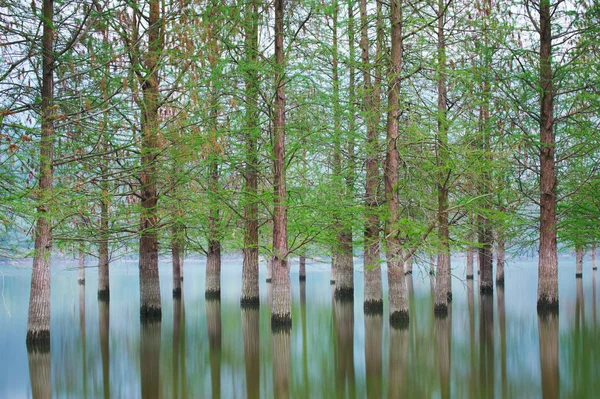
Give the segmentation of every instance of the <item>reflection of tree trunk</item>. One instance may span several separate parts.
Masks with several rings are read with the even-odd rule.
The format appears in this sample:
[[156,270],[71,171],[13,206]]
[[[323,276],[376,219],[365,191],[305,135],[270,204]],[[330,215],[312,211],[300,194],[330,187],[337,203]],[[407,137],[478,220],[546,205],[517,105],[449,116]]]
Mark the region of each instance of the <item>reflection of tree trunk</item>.
[[79,285],[79,309],[80,333],[82,345],[82,366],[83,388],[84,397],[87,397],[87,373],[86,350],[86,332],[85,309],[85,285],[81,283]]
[[273,355],[273,373],[274,395],[275,398],[290,398],[290,373],[291,339],[291,334],[290,330],[277,329],[273,331],[272,335]]
[[584,252],[583,247],[579,246],[581,247],[576,248],[576,277],[578,278],[582,278],[583,260]]
[[592,304],[593,308],[593,317],[594,327],[598,326],[597,325],[597,321],[596,300],[596,287],[597,271],[593,269],[592,276],[592,294],[593,300]]
[[583,284],[581,278],[576,278],[576,307],[575,311],[576,327],[577,330],[581,329],[585,330],[585,320],[584,301]]
[[338,397],[355,397],[354,355],[353,349],[354,317],[354,304],[353,300],[334,300],[334,319],[336,338],[335,342],[336,346],[336,390]]
[[260,343],[259,326],[260,316],[258,307],[247,307],[242,309],[242,328],[244,344],[245,373],[246,379],[246,390],[248,399],[256,399],[260,398]]
[[302,330],[302,342],[303,354],[302,358],[303,368],[303,379],[305,388],[305,392],[310,392],[309,380],[308,373],[308,344],[307,346],[308,339],[307,335],[306,312],[306,284],[303,280],[300,283],[300,304],[301,308]]
[[28,357],[30,380],[32,391],[32,398],[37,399],[48,399],[52,397],[51,370],[50,350],[40,350],[33,348],[27,348]]
[[180,364],[180,336],[185,333],[185,329],[182,325],[182,314],[183,300],[180,298],[174,297],[173,302],[173,354],[173,361],[172,368],[173,376],[172,380],[173,388],[173,398],[179,398],[179,389],[180,381],[185,380],[185,376],[180,379],[180,372],[179,368]]
[[559,398],[559,370],[558,359],[559,345],[558,340],[559,330],[558,317],[557,313],[547,312],[538,314],[539,341],[540,349],[541,379],[542,393],[543,399]]
[[300,256],[299,259],[299,280],[301,281],[305,281],[306,279],[306,259],[304,256]]
[[161,335],[161,322],[156,320],[147,320],[142,319],[141,326],[140,355],[141,382],[142,396],[144,399],[149,398],[160,398],[160,357]]
[[480,352],[480,390],[481,397],[492,397],[494,390],[494,346],[493,342],[494,332],[493,322],[494,318],[493,313],[493,295],[489,294],[481,294],[480,299],[479,336]]
[[390,330],[389,361],[388,396],[390,398],[401,398],[406,396],[406,373],[408,342],[408,328],[392,328]]
[[[408,294],[409,304],[414,300],[414,290],[412,273],[409,273],[406,278],[406,282]],[[411,308],[411,312],[413,311]],[[415,314],[413,313],[412,313],[413,315]]]
[[382,314],[365,314],[365,360],[366,376],[367,398],[381,398],[382,394],[382,341],[383,319]]
[[220,300],[208,299],[205,304],[206,308],[206,318],[210,351],[211,386],[213,398],[220,398],[221,394],[221,352],[222,348],[221,337],[221,304]]
[[502,393],[502,397],[505,398],[509,396],[507,392],[508,387],[507,380],[507,359],[506,336],[505,306],[504,286],[498,285],[497,290],[498,318],[500,330],[501,363],[501,371]]
[[476,392],[477,392],[476,387],[476,348],[475,325],[475,314],[474,291],[474,284],[473,279],[468,279],[467,282],[468,309],[469,313],[469,330],[470,352],[470,378],[471,382],[469,385],[469,393],[471,398],[477,397]]
[[108,301],[98,300],[99,324],[99,331],[101,355],[104,398],[106,399],[110,398],[110,354],[109,343],[110,321],[110,309]]
[[451,323],[449,315],[440,315],[434,318],[434,322],[436,346],[436,352],[438,359],[438,363],[440,379],[440,390],[442,398],[450,398],[450,341]]

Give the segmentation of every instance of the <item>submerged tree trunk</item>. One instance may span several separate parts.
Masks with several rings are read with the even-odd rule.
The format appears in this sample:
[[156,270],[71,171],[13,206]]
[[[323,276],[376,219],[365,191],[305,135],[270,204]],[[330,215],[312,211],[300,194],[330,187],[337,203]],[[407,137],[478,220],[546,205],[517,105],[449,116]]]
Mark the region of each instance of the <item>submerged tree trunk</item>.
[[158,139],[160,98],[159,85],[159,58],[162,51],[162,23],[160,14],[161,4],[159,0],[149,0],[148,31],[148,50],[145,55],[144,70],[148,71],[147,75],[140,82],[143,92],[142,123],[140,193],[141,200],[139,258],[140,284],[140,314],[142,318],[161,319],[161,307],[160,284],[158,269],[158,199],[156,165],[159,149]]
[[445,21],[445,5],[443,0],[438,0],[438,7],[437,54],[438,60],[437,83],[438,101],[437,105],[438,119],[437,154],[438,180],[438,233],[440,242],[438,250],[438,258],[436,276],[436,289],[434,313],[441,315],[447,313],[447,303],[452,300],[451,277],[450,250],[448,218],[448,183],[451,172],[448,161],[449,154],[448,143],[447,102],[445,33],[444,29]]
[[451,351],[450,339],[451,329],[451,320],[447,313],[435,318],[434,323],[436,353],[440,378],[440,383],[441,399],[450,398]]
[[99,328],[100,347],[101,355],[103,388],[104,399],[110,399],[110,340],[110,306],[108,301],[100,300],[98,302]]
[[141,398],[157,399],[161,396],[160,377],[160,357],[161,335],[161,321],[156,319],[142,319],[141,323],[140,356],[141,390]]
[[242,308],[242,327],[244,347],[245,374],[246,378],[246,397],[249,399],[260,399],[260,337],[259,332],[260,320],[258,307]]
[[173,271],[173,298],[180,298],[182,291],[183,269],[183,247],[182,243],[183,239],[182,235],[183,233],[183,229],[180,223],[176,222],[173,227],[172,231],[171,244],[172,265]]
[[27,352],[31,390],[32,399],[47,399],[52,397],[51,368],[50,350],[42,350],[42,348],[35,348],[31,346],[27,348]]
[[540,84],[542,91],[540,106],[540,220],[540,233],[538,279],[538,297],[537,306],[538,312],[558,312],[558,270],[556,222],[556,184],[555,165],[553,102],[554,98],[553,83],[553,75],[551,67],[552,47],[551,18],[552,18],[549,1],[541,1],[539,10],[540,18],[539,26],[540,42]]
[[379,218],[377,212],[377,188],[379,180],[378,165],[378,136],[377,127],[379,123],[379,111],[375,97],[374,89],[371,83],[371,67],[369,59],[369,49],[367,7],[367,0],[360,0],[360,14],[361,36],[360,42],[364,88],[364,97],[363,102],[366,114],[367,128],[366,159],[366,173],[365,196],[366,216],[364,236],[364,309],[366,313],[383,313],[383,299],[381,273],[379,262]]
[[273,372],[274,398],[280,398],[285,399],[290,397],[291,362],[291,330],[278,330],[273,332],[272,338],[273,358]]
[[497,255],[496,278],[496,282],[497,286],[504,286],[504,278],[505,256],[505,241],[503,238],[499,238],[498,241]]
[[336,383],[335,389],[337,393],[338,397],[355,397],[354,350],[353,338],[354,328],[354,302],[351,300],[334,300],[333,306],[334,328],[336,336],[335,343]]
[[284,14],[284,0],[275,0],[275,77],[276,91],[274,108],[273,137],[274,202],[273,223],[273,289],[271,327],[284,328],[291,328],[292,321],[291,314],[291,290],[288,264],[287,221],[287,198],[285,173],[285,100],[284,87],[285,83],[284,34],[283,20]]
[[583,269],[583,264],[584,250],[582,246],[580,246],[576,248],[576,275],[577,279],[582,277]]
[[558,316],[555,312],[538,313],[539,344],[540,351],[541,380],[542,394],[543,398],[560,398],[560,392],[559,357],[559,323]]
[[210,355],[211,385],[212,397],[216,399],[221,397],[221,364],[222,342],[221,309],[221,303],[220,299],[207,299],[205,304],[206,308],[206,312],[208,336],[209,341]]
[[244,206],[244,221],[245,225],[244,238],[244,253],[241,302],[242,307],[259,307],[259,234],[257,193],[258,189],[258,139],[261,134],[259,122],[259,108],[258,101],[259,85],[258,72],[259,68],[258,61],[259,46],[258,39],[259,0],[253,0],[246,3],[244,31],[245,39],[245,56],[247,60],[245,79],[246,119],[246,154],[244,174],[245,191]]
[[408,397],[409,388],[409,384],[406,383],[407,379],[407,371],[409,367],[407,360],[409,339],[409,329],[403,329],[391,328],[389,334],[390,334],[389,355],[389,364],[388,371],[389,375],[388,382],[388,398],[399,398]]
[[494,380],[495,376],[494,367],[495,363],[494,358],[495,353],[494,350],[494,308],[492,295],[482,293],[480,296],[480,306],[479,327],[480,363],[479,367],[480,375],[480,397],[494,397]]
[[365,360],[366,386],[367,398],[378,399],[382,397],[382,343],[383,321],[383,317],[381,313],[372,314],[368,313],[364,317],[365,341]]
[[401,247],[398,227],[399,219],[399,200],[397,187],[399,183],[399,153],[396,146],[399,130],[398,122],[400,111],[399,96],[401,80],[402,58],[402,0],[392,0],[391,9],[391,47],[390,64],[388,74],[388,105],[387,128],[387,148],[384,171],[385,194],[388,211],[388,217],[386,223],[386,254],[388,274],[388,286],[390,322],[394,327],[407,328],[409,320],[409,313],[407,293],[405,281],[403,257]]
[[[52,235],[49,210],[53,180],[54,128],[53,124],[54,80],[54,26],[53,22],[54,12],[54,0],[44,0],[42,6],[42,15],[41,22],[43,27],[42,46],[41,133],[39,160],[39,181],[38,185],[39,193],[36,214],[35,242],[29,305],[26,342],[29,349],[35,348],[42,352],[48,352],[50,348],[50,264],[52,241]],[[46,354],[33,353],[30,357],[30,367],[34,358],[34,364],[46,363]],[[47,357],[49,363],[49,353]]]
[[301,281],[305,281],[306,279],[306,259],[304,256],[300,256],[299,259],[299,280]]

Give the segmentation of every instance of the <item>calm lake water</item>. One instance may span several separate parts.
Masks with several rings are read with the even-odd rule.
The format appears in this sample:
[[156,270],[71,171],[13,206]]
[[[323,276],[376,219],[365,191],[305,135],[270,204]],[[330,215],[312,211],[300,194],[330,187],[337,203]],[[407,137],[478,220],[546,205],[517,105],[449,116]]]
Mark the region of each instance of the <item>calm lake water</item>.
[[524,398],[545,397],[596,397],[600,391],[600,329],[598,325],[597,276],[585,262],[583,279],[575,279],[574,258],[560,258],[560,316],[539,319],[536,312],[537,260],[510,260],[506,270],[506,287],[483,299],[464,279],[464,258],[453,259],[453,301],[448,319],[434,319],[430,276],[417,270],[409,281],[411,322],[408,330],[389,329],[387,304],[383,316],[365,316],[363,312],[363,275],[355,272],[355,302],[342,304],[333,300],[327,263],[307,263],[307,283],[298,282],[297,262],[292,263],[293,327],[291,334],[271,333],[265,267],[261,264],[261,310],[242,311],[239,306],[242,260],[223,260],[221,302],[204,300],[204,260],[186,260],[182,301],[172,300],[170,262],[160,262],[163,314],[162,323],[140,325],[137,261],[111,264],[111,305],[96,300],[97,268],[88,268],[85,288],[77,284],[76,262],[53,261],[51,320],[51,354],[27,353],[25,345],[31,262],[0,263],[0,398],[47,397],[97,398],[176,397],[204,398],[289,397],[299,398],[348,397],[448,397],[459,398],[482,397]]

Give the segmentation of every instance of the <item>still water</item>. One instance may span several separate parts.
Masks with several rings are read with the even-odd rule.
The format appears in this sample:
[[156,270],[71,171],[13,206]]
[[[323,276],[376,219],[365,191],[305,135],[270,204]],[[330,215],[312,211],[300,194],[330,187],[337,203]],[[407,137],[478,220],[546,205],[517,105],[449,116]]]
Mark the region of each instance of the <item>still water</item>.
[[464,259],[453,259],[453,300],[448,319],[437,319],[433,317],[432,284],[428,275],[417,268],[409,281],[411,325],[407,331],[389,328],[387,306],[382,316],[365,316],[363,312],[362,272],[355,272],[355,303],[334,302],[326,263],[307,263],[307,282],[298,282],[297,263],[292,263],[293,327],[291,334],[270,332],[269,289],[261,263],[261,310],[240,310],[241,259],[223,261],[221,302],[204,300],[204,260],[186,260],[182,300],[172,300],[170,264],[165,260],[160,266],[163,313],[162,323],[140,324],[137,261],[121,261],[111,265],[111,304],[97,301],[97,268],[87,268],[86,286],[78,286],[74,261],[54,261],[52,280],[51,354],[27,353],[25,342],[30,276],[30,262],[0,263],[0,398],[49,397],[98,398],[179,398],[245,398],[413,397],[472,398],[598,397],[600,390],[600,330],[597,319],[597,275],[586,262],[583,279],[575,279],[574,258],[560,259],[560,317],[538,318],[536,311],[537,261],[531,259],[509,261],[506,270],[506,287],[490,297],[480,297],[476,285],[462,279]]

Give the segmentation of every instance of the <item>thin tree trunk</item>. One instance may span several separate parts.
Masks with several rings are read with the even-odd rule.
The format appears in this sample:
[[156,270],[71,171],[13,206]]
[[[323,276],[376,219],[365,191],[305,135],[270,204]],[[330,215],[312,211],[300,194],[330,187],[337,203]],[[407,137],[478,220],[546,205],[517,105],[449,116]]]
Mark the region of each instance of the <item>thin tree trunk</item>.
[[467,250],[466,263],[466,278],[469,279],[473,279],[474,273],[474,247],[470,244]]
[[388,73],[388,105],[387,128],[387,148],[384,171],[385,194],[388,211],[388,216],[386,226],[386,254],[388,274],[388,286],[390,323],[395,327],[407,328],[409,320],[409,312],[403,260],[398,227],[399,219],[399,200],[397,187],[399,183],[399,153],[396,146],[399,130],[398,121],[400,112],[399,97],[401,80],[402,58],[402,0],[392,0],[391,7],[391,46],[390,65]]
[[85,284],[85,254],[84,245],[83,241],[81,241],[79,246],[78,261],[78,284],[83,285]]
[[449,152],[448,147],[447,97],[446,74],[446,53],[444,24],[445,26],[445,4],[443,0],[438,0],[438,7],[437,53],[438,61],[438,75],[437,80],[438,102],[437,106],[438,118],[437,156],[438,178],[438,233],[440,242],[438,250],[438,259],[436,277],[435,314],[447,314],[447,303],[452,300],[450,254],[448,215],[448,180],[451,172],[448,161]]
[[272,282],[273,264],[273,256],[270,256],[267,260],[266,280],[267,283],[271,283]]
[[540,85],[542,89],[540,105],[540,234],[538,278],[538,296],[537,307],[539,313],[547,311],[558,312],[558,269],[556,224],[556,185],[553,122],[553,75],[551,67],[552,40],[551,25],[551,15],[549,1],[543,0],[540,4],[540,21],[539,25],[540,41]]
[[497,286],[504,286],[504,281],[505,253],[505,241],[503,238],[499,238],[498,242],[497,255],[496,278],[496,282]]
[[158,269],[158,200],[156,166],[158,154],[158,141],[160,97],[159,88],[158,62],[162,48],[161,31],[162,23],[160,13],[161,2],[157,0],[149,0],[148,34],[148,50],[145,57],[144,68],[148,73],[145,79],[141,81],[143,96],[141,152],[142,156],[140,181],[141,213],[139,253],[140,285],[140,314],[142,318],[155,319],[160,319],[162,315],[161,308],[160,283]]
[[221,397],[221,367],[222,345],[221,306],[221,301],[218,299],[207,299],[205,303],[208,335],[210,351],[209,362],[210,362],[211,378],[211,386],[212,398],[216,399]]
[[183,228],[179,222],[175,222],[172,229],[171,247],[173,274],[173,298],[180,298],[182,291],[183,269],[183,249],[182,240]]
[[[36,211],[36,223],[33,266],[30,293],[26,342],[29,349],[36,347],[41,351],[50,351],[50,262],[52,242],[52,235],[49,212],[49,201],[51,196],[53,177],[54,129],[53,123],[54,77],[54,52],[53,48],[54,28],[53,20],[54,12],[54,0],[44,0],[42,6],[42,20],[43,29],[42,44],[41,135],[39,159],[39,204]],[[37,359],[44,357],[35,355],[36,363],[40,363]]]
[[361,37],[360,41],[364,88],[364,97],[363,102],[366,114],[365,118],[367,122],[366,165],[366,173],[365,196],[366,216],[364,236],[365,247],[364,252],[364,310],[368,313],[383,313],[383,299],[381,273],[379,262],[379,218],[377,212],[377,189],[379,180],[378,163],[378,136],[377,127],[379,123],[379,108],[371,81],[371,67],[369,59],[369,44],[368,33],[367,4],[366,0],[360,0],[360,15]]
[[273,293],[271,322],[273,327],[291,328],[291,291],[288,262],[287,223],[287,198],[285,173],[285,100],[284,87],[285,83],[284,34],[283,22],[284,14],[284,0],[275,0],[275,66],[276,70],[275,77],[276,91],[274,108],[275,112],[273,124],[274,139],[273,144],[274,195],[273,230]]
[[582,246],[580,246],[576,248],[576,275],[577,279],[582,277],[583,269],[583,264],[584,250]]
[[591,254],[592,262],[592,270],[597,270],[597,266],[596,251],[596,244],[592,244]]
[[257,194],[258,188],[258,146],[257,141],[260,136],[258,96],[259,87],[258,70],[258,12],[259,2],[254,0],[247,2],[245,32],[245,47],[247,62],[245,78],[246,114],[246,154],[245,177],[245,205],[244,209],[245,221],[244,252],[241,303],[243,307],[257,307],[259,303],[259,254],[258,247],[259,243]]
[[299,280],[301,281],[305,281],[306,279],[306,259],[304,256],[300,256],[299,259]]
[[246,397],[249,399],[260,399],[260,337],[259,332],[260,320],[258,307],[246,307],[242,309],[242,327],[244,346],[245,376],[246,376]]
[[109,348],[110,340],[110,306],[108,301],[100,300],[98,301],[99,331],[100,345],[102,368],[103,389],[104,399],[110,399],[110,346]]

